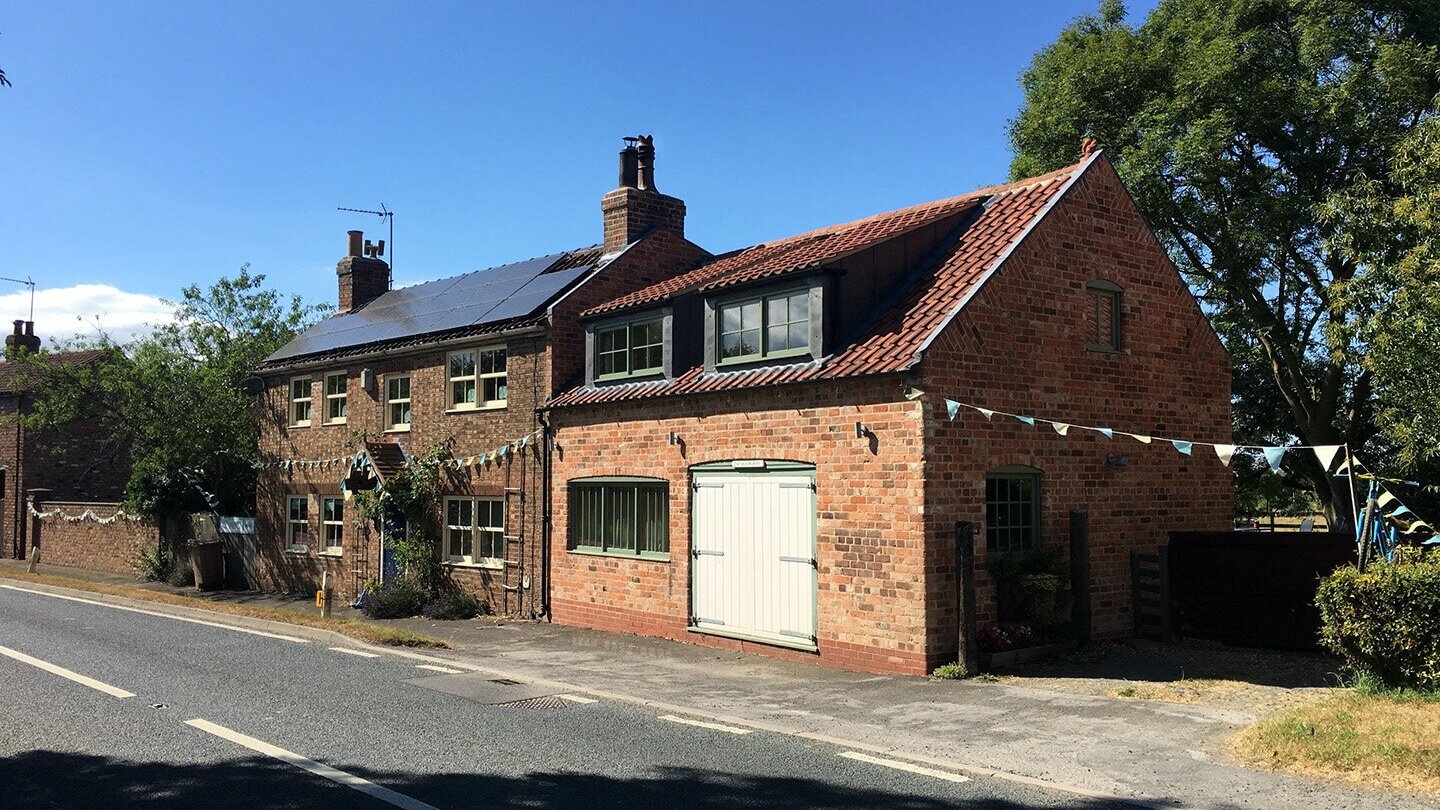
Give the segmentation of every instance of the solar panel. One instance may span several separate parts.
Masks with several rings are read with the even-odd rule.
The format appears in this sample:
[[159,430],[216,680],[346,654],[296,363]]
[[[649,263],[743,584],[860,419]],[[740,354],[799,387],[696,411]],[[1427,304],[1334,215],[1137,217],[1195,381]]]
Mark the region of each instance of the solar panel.
[[265,359],[272,362],[343,348],[504,321],[528,315],[590,269],[586,267],[543,273],[569,254],[559,253],[389,291],[358,311],[322,320]]

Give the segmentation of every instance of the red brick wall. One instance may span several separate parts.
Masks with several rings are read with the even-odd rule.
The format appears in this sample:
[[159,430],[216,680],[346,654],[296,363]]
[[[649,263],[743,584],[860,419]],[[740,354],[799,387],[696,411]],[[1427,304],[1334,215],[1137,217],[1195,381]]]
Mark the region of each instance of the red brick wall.
[[149,520],[118,519],[107,525],[93,519],[65,520],[83,515],[88,511],[100,519],[112,519],[121,507],[115,503],[81,502],[52,502],[37,503],[37,510],[43,513],[58,511],[62,514],[49,517],[33,517],[30,522],[31,539],[41,548],[42,563],[123,574],[136,574],[135,559],[140,548],[153,550],[160,541],[160,530]]
[[[1088,509],[1091,554],[1093,630],[1099,638],[1126,635],[1132,630],[1129,552],[1156,549],[1172,530],[1226,530],[1231,519],[1232,477],[1209,447],[1195,447],[1193,458],[1180,455],[1168,442],[1145,445],[1126,437],[1074,430],[1063,438],[1044,424],[1032,428],[1010,418],[962,409],[953,423],[946,418],[945,397],[1004,411],[1149,435],[1228,443],[1231,429],[1229,360],[1183,282],[1141,218],[1108,163],[1099,160],[1078,182],[937,340],[923,361],[920,387],[927,391],[926,522],[932,562],[927,590],[933,664],[955,655],[954,521],[976,524],[978,604],[982,624],[995,621],[994,590],[985,566],[985,471],[1010,464],[1041,469],[1042,544],[1068,549],[1069,511]],[[1086,349],[1094,333],[1094,304],[1084,285],[1099,278],[1123,287],[1123,352],[1116,354]],[[1123,468],[1105,463],[1108,453],[1127,457]]]
[[[561,410],[552,414],[557,444],[553,469],[552,610],[557,623],[642,633],[736,649],[747,649],[867,671],[921,673],[926,667],[924,615],[919,606],[924,578],[921,463],[922,423],[917,403],[892,401],[900,383],[893,377]],[[817,468],[819,655],[688,632],[690,539],[689,466],[709,461],[757,458],[810,462]],[[568,551],[568,480],[605,474],[662,477],[669,482],[670,558],[668,562],[577,553]],[[874,432],[874,439],[856,439],[854,422],[861,421]],[[684,439],[681,447],[667,444],[671,430]]]

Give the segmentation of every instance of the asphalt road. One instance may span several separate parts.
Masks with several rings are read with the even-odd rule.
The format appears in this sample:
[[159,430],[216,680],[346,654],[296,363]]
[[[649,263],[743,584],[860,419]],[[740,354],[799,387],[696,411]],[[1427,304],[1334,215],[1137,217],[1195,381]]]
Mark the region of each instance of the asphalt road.
[[983,808],[987,810],[1109,806],[1102,802],[999,779],[949,772],[779,734],[719,724],[697,717],[576,695],[558,697],[531,683],[495,683],[492,675],[454,670],[392,655],[359,655],[322,641],[279,638],[0,587],[0,805],[7,807],[410,808],[513,807]]

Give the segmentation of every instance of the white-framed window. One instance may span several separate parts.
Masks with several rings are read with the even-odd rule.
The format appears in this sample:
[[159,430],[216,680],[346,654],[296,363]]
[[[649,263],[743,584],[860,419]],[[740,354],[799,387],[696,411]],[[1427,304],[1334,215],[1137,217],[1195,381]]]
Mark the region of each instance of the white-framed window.
[[310,545],[309,500],[307,496],[293,496],[288,498],[288,507],[286,533],[287,551],[302,552],[308,551]]
[[808,289],[783,292],[746,300],[723,303],[718,306],[717,363],[736,362],[763,358],[796,356],[810,352],[810,294]]
[[466,409],[475,407],[477,398],[477,358],[474,349],[449,353],[448,362],[449,398],[448,403],[450,409]]
[[664,350],[664,336],[663,319],[658,317],[596,329],[594,335],[594,368],[595,378],[600,380],[657,373],[663,370]]
[[505,519],[503,498],[472,498],[456,497],[445,499],[445,557],[447,561],[460,564],[472,564],[500,567],[503,563],[505,552],[504,525]]
[[486,407],[501,407],[506,404],[508,397],[507,372],[507,352],[504,346],[479,349],[478,372],[481,406]]
[[1106,351],[1119,352],[1123,349],[1122,312],[1121,307],[1124,290],[1115,284],[1101,279],[1087,283],[1086,288],[1093,301],[1094,317],[1092,339],[1088,348]]
[[1039,491],[1041,474],[1039,470],[1022,466],[1009,466],[990,471],[986,475],[986,532],[987,550],[994,553],[1005,554],[1029,551],[1038,548],[1040,544],[1041,504]]
[[347,421],[348,399],[348,377],[345,371],[327,373],[324,378],[324,423],[329,424],[342,424]]
[[344,526],[344,516],[343,497],[323,497],[322,502],[322,522],[324,542],[323,553],[338,555],[343,554]]
[[386,418],[386,430],[409,430],[412,419],[411,402],[411,379],[409,375],[394,375],[386,378]]
[[311,425],[312,415],[312,381],[310,377],[297,377],[290,380],[289,388],[290,396],[290,426],[295,427],[302,427]]

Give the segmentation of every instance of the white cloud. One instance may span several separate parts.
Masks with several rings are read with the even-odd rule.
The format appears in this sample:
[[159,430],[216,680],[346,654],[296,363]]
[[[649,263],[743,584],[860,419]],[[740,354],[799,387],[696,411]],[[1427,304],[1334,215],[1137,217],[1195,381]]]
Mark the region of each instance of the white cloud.
[[[58,343],[77,337],[94,339],[102,329],[112,340],[122,343],[149,331],[159,324],[173,320],[173,310],[157,297],[124,291],[107,284],[79,284],[72,287],[37,289],[34,300],[34,314],[35,330],[47,346],[53,347]],[[30,297],[28,290],[22,290],[0,295],[0,333],[10,333],[9,322],[18,319],[29,319]]]

